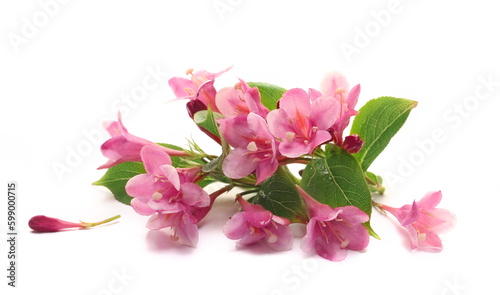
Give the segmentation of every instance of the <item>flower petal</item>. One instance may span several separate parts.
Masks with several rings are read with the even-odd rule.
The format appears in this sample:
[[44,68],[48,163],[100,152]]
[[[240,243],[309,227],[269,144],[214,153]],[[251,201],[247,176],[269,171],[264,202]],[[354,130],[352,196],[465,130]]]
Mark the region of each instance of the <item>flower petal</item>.
[[341,107],[339,101],[330,97],[322,96],[313,101],[311,108],[310,119],[314,122],[314,126],[318,127],[319,129],[326,130],[332,126],[340,116],[340,111]]
[[169,79],[168,83],[177,98],[185,98],[196,95],[195,94],[195,89],[198,89],[197,88],[191,80],[184,78],[176,77],[172,77],[174,78]]
[[344,260],[347,255],[347,251],[346,248],[341,248],[339,241],[331,238],[328,242],[325,238],[318,237],[315,242],[315,249],[318,254],[319,255],[324,258],[336,262]]
[[272,236],[267,236],[264,240],[267,245],[272,249],[276,251],[286,251],[291,249],[293,245],[293,235],[292,231],[288,226],[279,224],[272,224],[267,228],[272,232]]
[[321,92],[329,96],[335,97],[335,96],[337,89],[341,88],[345,90],[346,92],[349,91],[349,84],[347,80],[344,75],[338,72],[332,72],[325,75],[320,88]]
[[200,186],[196,184],[191,182],[186,183],[182,184],[180,189],[182,194],[182,202],[192,207],[200,207],[198,208],[206,207],[210,205],[210,197]]
[[222,168],[223,172],[226,176],[230,178],[237,179],[242,178],[252,173],[256,169],[258,162],[254,161],[255,157],[248,153],[248,150],[244,148],[235,148],[227,155],[223,162]]
[[163,165],[159,167],[162,173],[166,178],[173,186],[176,190],[180,190],[181,183],[180,182],[180,178],[178,173],[175,167],[171,166],[173,165]]
[[148,216],[152,215],[152,214],[156,213],[156,210],[151,209],[147,203],[148,203],[148,199],[144,198],[135,198],[131,200],[131,205],[136,212],[141,215]]
[[441,191],[435,191],[431,192],[428,192],[421,200],[417,202],[417,204],[420,209],[421,210],[426,211],[432,208],[435,208],[440,202],[442,198],[442,194]]
[[239,212],[234,215],[228,220],[226,222],[223,229],[223,233],[230,239],[234,240],[238,240],[242,238],[244,236],[248,234],[249,230],[244,213],[245,212]]
[[145,145],[141,150],[140,154],[144,164],[145,169],[148,174],[159,175],[163,175],[163,172],[160,167],[164,165],[171,165],[172,163],[169,155],[159,147],[152,145]]
[[285,111],[290,118],[304,117],[308,115],[311,111],[311,102],[308,93],[302,89],[298,88],[294,88],[285,92],[282,97],[279,101],[279,108]]
[[154,193],[162,188],[161,183],[154,182],[154,176],[149,174],[139,174],[129,179],[125,186],[126,193],[130,196],[137,198],[151,198]]
[[199,237],[198,228],[192,217],[188,214],[183,214],[180,220],[174,230],[175,235],[179,238],[179,242],[188,246],[193,247],[197,245]]

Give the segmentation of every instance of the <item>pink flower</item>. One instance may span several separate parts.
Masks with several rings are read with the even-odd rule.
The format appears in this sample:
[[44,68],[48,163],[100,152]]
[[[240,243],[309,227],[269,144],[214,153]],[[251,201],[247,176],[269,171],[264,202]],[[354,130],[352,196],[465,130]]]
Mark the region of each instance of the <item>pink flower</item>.
[[260,205],[250,204],[239,196],[237,199],[243,208],[242,212],[237,213],[230,219],[226,223],[223,230],[225,235],[230,239],[237,240],[239,245],[247,245],[259,242],[265,243],[272,249],[277,251],[290,250],[293,243],[293,235],[291,229],[287,226],[291,223],[288,219],[273,215],[270,211],[266,210]]
[[267,119],[271,133],[281,140],[279,147],[279,151],[285,156],[293,158],[306,154],[310,154],[319,145],[331,139],[331,135],[327,130],[332,126],[339,116],[339,109],[335,100],[324,97],[317,97],[318,93],[310,90],[309,94],[301,89],[295,88],[285,92],[279,102],[279,109],[273,110],[268,114]]
[[220,124],[219,129],[224,139],[234,148],[227,156],[224,160],[222,167],[224,173],[227,177],[236,179],[244,177],[255,171],[257,179],[257,184],[263,181],[272,175],[278,168],[276,140],[269,130],[267,124],[263,118],[258,115],[250,112],[247,116],[242,116],[231,119],[220,120]]
[[438,252],[442,250],[442,244],[438,235],[451,229],[456,224],[456,216],[450,211],[436,207],[440,202],[442,198],[442,193],[438,191],[428,193],[418,202],[414,201],[412,205],[405,205],[400,208],[395,208],[384,205],[379,205],[380,208],[392,214],[396,217],[403,227],[405,227],[409,235],[411,250],[416,249],[433,252]]
[[120,215],[115,216],[99,222],[93,223],[83,222],[75,223],[62,220],[42,215],[38,215],[31,218],[28,223],[29,227],[35,231],[40,232],[56,232],[65,229],[78,228],[83,229],[92,227],[110,222],[119,218]]
[[158,214],[151,218],[148,223],[148,227],[154,229],[160,228],[160,223],[165,227],[172,227],[174,232],[174,237],[178,237],[181,242],[190,246],[196,246],[197,237],[197,228],[196,224],[202,217],[198,220],[196,211],[201,210],[207,213],[204,209],[212,204],[209,196],[201,187],[194,183],[195,177],[199,173],[199,168],[183,169],[172,167],[169,155],[162,150],[155,146],[144,146],[140,153],[145,169],[147,173],[135,176],[128,181],[125,187],[127,194],[133,197],[131,204],[135,211],[142,215],[148,215]]
[[224,117],[229,118],[234,118],[238,116],[247,115],[252,112],[264,118],[266,117],[269,111],[261,102],[261,98],[260,93],[257,87],[251,87],[244,81],[240,79],[240,82],[233,87],[226,87],[219,90],[216,95],[216,103],[218,108]]
[[231,68],[225,70],[218,73],[211,73],[204,70],[193,72],[193,69],[189,69],[186,73],[187,75],[191,75],[191,79],[176,77],[170,79],[169,84],[177,98],[182,99],[199,100],[207,107],[214,111],[219,112],[219,111],[215,103],[215,96],[217,92],[214,86],[215,79]]
[[97,168],[100,169],[105,169],[127,161],[141,161],[140,152],[143,147],[147,145],[155,146],[167,153],[173,156],[186,156],[187,152],[167,148],[156,144],[152,142],[129,133],[122,122],[120,113],[118,113],[118,120],[106,123],[106,128],[112,137],[101,145],[101,153],[110,160],[106,163]]
[[358,114],[358,111],[354,110],[360,93],[360,85],[358,84],[351,89],[345,77],[341,74],[336,71],[326,75],[321,85],[321,92],[328,97],[332,97],[338,101],[340,105],[340,115],[331,128],[335,144],[342,144],[343,138],[343,131],[348,126],[351,116]]
[[298,191],[303,198],[309,210],[310,220],[306,227],[306,234],[302,241],[301,248],[306,252],[310,252],[314,250],[323,258],[333,261],[342,261],[346,256],[348,250],[360,251],[367,247],[369,240],[369,235],[367,230],[363,224],[369,220],[369,216],[358,208],[353,206],[338,207],[334,209],[327,205],[319,202],[313,198],[297,185]]

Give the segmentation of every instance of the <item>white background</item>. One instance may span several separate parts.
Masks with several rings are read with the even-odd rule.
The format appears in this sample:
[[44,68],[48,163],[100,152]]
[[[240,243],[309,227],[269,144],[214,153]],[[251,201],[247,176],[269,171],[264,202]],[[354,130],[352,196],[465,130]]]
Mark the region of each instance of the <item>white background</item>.
[[[199,293],[214,290],[220,294],[328,294],[359,293],[374,290],[386,294],[498,294],[496,267],[500,261],[498,251],[498,152],[500,53],[498,10],[493,2],[419,1],[315,1],[140,1],[39,1],[3,1],[0,5],[0,149],[2,196],[0,207],[2,241],[0,245],[1,289],[11,294],[96,294]],[[175,246],[160,232],[149,232],[145,227],[147,217],[139,216],[129,207],[116,202],[106,189],[90,185],[104,173],[95,169],[105,161],[98,148],[106,138],[100,128],[103,120],[116,118],[117,109],[121,109],[129,132],[153,141],[184,145],[191,136],[209,151],[217,152],[217,146],[203,137],[185,113],[184,102],[165,103],[174,97],[166,82],[173,76],[183,76],[188,67],[216,72],[234,64],[234,68],[215,84],[218,88],[234,84],[237,77],[276,84],[285,87],[318,88],[323,75],[333,69],[344,72],[352,84],[362,83],[359,107],[372,98],[388,95],[419,101],[404,127],[370,169],[387,177],[387,193],[380,201],[397,207],[422,197],[427,191],[442,190],[444,198],[440,206],[455,212],[459,220],[454,231],[442,236],[444,251],[438,254],[409,251],[406,237],[393,220],[374,212],[372,224],[383,240],[372,240],[364,253],[350,252],[346,260],[335,263],[301,253],[299,236],[291,251],[274,254],[264,249],[239,250],[221,232],[222,224],[238,209],[229,196],[219,200],[200,228],[200,241],[196,249]],[[14,179],[18,184],[18,289],[7,287],[6,182]],[[123,215],[118,223],[98,229],[34,235],[27,226],[28,219],[37,213],[72,221],[96,221],[117,214]],[[155,70],[159,72],[142,97],[130,97]],[[487,90],[480,79],[498,81]],[[349,55],[341,49],[351,46]]]

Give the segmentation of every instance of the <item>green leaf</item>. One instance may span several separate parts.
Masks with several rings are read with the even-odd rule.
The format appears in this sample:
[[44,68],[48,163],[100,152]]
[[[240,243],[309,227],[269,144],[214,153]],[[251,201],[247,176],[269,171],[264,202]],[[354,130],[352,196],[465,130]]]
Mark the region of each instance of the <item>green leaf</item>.
[[307,214],[305,210],[305,206],[297,190],[293,181],[287,173],[281,168],[279,168],[276,173],[262,183],[256,196],[251,199],[254,204],[259,204],[265,208],[265,209],[270,211],[275,215],[287,218],[292,222],[301,222],[305,223],[307,220]]
[[248,82],[249,87],[258,87],[261,97],[261,101],[264,106],[270,110],[273,110],[277,108],[277,103],[287,89],[271,84],[259,82]]
[[[328,144],[325,151],[325,157],[312,160],[305,168],[302,175],[301,186],[304,190],[321,203],[327,204],[333,208],[353,205],[366,213],[371,216],[372,207],[371,202],[371,195],[366,182],[364,174],[357,160],[349,153],[336,145]],[[369,227],[369,221],[364,225]]]
[[110,168],[107,171],[102,177],[101,179],[93,183],[93,185],[103,186],[108,188],[112,193],[114,195],[115,199],[125,204],[130,205],[132,198],[126,193],[125,188],[127,181],[135,175],[142,174],[146,172],[142,163],[140,162],[124,162]]
[[381,153],[405,122],[411,110],[417,106],[417,101],[391,97],[381,97],[369,101],[359,110],[359,114],[355,116],[350,134],[357,134],[364,142],[362,149],[354,156],[359,162],[365,172],[380,153]]
[[214,112],[213,111],[209,109],[210,110],[203,110],[195,113],[194,118],[193,118],[195,123],[209,131],[211,133],[219,137],[220,137],[218,126],[215,120],[223,117],[220,113]]

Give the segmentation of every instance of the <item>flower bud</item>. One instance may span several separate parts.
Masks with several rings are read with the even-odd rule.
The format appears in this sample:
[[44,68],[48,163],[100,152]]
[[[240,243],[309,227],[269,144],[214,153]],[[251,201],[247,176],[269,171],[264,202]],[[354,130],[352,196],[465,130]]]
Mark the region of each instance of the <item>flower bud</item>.
[[120,217],[120,215],[115,216],[99,222],[93,223],[89,223],[85,222],[75,223],[62,220],[55,218],[49,217],[42,215],[38,215],[33,217],[29,220],[29,227],[35,231],[40,232],[55,232],[59,231],[63,229],[80,228],[88,228],[107,223],[116,219]]
[[360,151],[364,143],[357,134],[353,134],[355,135],[350,135],[345,137],[342,147],[344,149],[348,152],[352,154],[357,153]]

